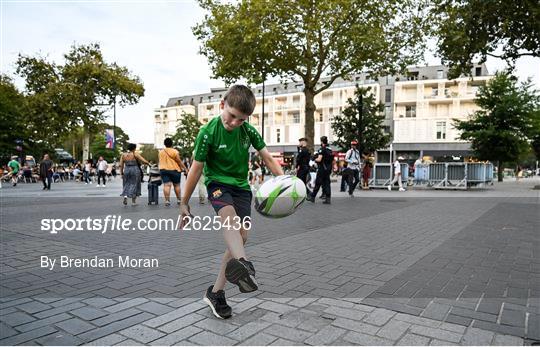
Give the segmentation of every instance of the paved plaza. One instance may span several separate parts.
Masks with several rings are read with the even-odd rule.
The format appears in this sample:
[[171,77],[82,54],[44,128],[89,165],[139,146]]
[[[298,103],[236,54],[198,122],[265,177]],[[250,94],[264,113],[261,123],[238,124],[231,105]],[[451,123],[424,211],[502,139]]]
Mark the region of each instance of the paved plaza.
[[[103,188],[71,182],[54,184],[50,192],[43,192],[40,184],[21,184],[14,188],[5,185],[0,191],[1,209],[0,345],[327,345],[527,345],[540,341],[540,191],[532,189],[540,180],[527,179],[520,182],[508,181],[483,189],[464,191],[411,190],[404,192],[382,190],[358,191],[353,199],[342,193],[335,193],[330,206],[308,202],[292,216],[282,219],[268,219],[254,213],[253,224],[246,250],[256,269],[261,290],[244,295],[228,283],[226,294],[234,313],[230,320],[217,320],[201,299],[206,288],[214,282],[224,248],[222,234],[215,231],[139,230],[99,232],[62,230],[55,234],[39,229],[44,218],[95,218],[116,215],[128,219],[177,218],[177,207],[148,206],[144,195],[137,206],[122,206],[120,197],[121,183],[116,181]],[[63,255],[73,257],[110,257],[127,256],[159,259],[159,268],[41,268],[40,257],[58,258]],[[191,206],[194,215],[213,216],[210,205],[200,205],[195,197]],[[338,184],[333,183],[333,192],[338,192]]]

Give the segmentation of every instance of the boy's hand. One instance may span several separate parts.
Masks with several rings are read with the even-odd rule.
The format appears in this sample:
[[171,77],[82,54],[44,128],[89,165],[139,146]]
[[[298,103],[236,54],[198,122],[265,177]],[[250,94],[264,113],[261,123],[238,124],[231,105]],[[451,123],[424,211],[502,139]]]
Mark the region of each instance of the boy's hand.
[[180,216],[181,220],[180,227],[182,230],[184,227],[186,223],[187,225],[187,220],[185,219],[190,219],[193,217],[191,213],[190,214],[190,209],[189,205],[182,203],[181,202],[180,209]]

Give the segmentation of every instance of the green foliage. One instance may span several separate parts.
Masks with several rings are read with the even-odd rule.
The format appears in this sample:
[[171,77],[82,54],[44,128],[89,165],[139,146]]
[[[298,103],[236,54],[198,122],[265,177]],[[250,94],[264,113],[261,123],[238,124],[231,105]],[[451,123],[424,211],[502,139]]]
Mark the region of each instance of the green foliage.
[[183,112],[176,132],[171,138],[173,142],[173,146],[177,148],[182,158],[191,158],[194,147],[194,142],[202,124],[195,115],[189,114]]
[[[401,71],[407,66],[422,59],[429,22],[425,20],[427,0],[395,0],[381,1],[359,0],[297,1],[281,0],[255,0],[232,3],[215,0],[199,0],[199,5],[208,12],[203,21],[193,28],[193,33],[201,43],[200,53],[206,56],[210,64],[215,78],[221,78],[229,83],[245,77],[249,82],[261,82],[266,76],[293,77],[302,79],[306,101],[305,136],[312,139],[314,134],[314,96],[331,86],[337,78],[349,78],[350,74],[365,71],[374,76]],[[329,76],[328,83],[318,83],[323,75]]]
[[[454,119],[454,126],[461,131],[460,139],[471,142],[472,149],[480,159],[499,162],[500,169],[503,162],[517,162],[530,148],[530,142],[540,134],[539,119],[540,97],[536,90],[532,90],[530,81],[518,85],[516,78],[505,73],[497,73],[494,79],[490,80],[486,86],[480,87],[476,103],[481,109],[473,114],[470,120],[462,121]],[[499,180],[502,181],[502,175],[499,175]]]
[[142,146],[140,150],[141,152],[141,156],[147,160],[148,161],[154,163],[158,163],[159,161],[159,151],[155,148],[153,144],[147,144]]
[[[348,106],[344,109],[342,114],[335,116],[331,125],[333,131],[336,136],[334,143],[343,151],[349,149],[351,140],[355,140],[359,141],[358,150],[373,152],[385,147],[391,142],[391,134],[384,134],[384,127],[383,123],[385,118],[383,113],[384,107],[383,103],[378,103],[373,95],[369,92],[369,88],[357,88],[355,91],[355,99],[349,98],[347,102]],[[360,104],[362,107],[362,125],[360,130],[359,123]],[[362,103],[360,100],[360,95],[362,98]]]
[[44,58],[19,55],[17,62],[17,72],[25,81],[28,121],[27,126],[30,140],[38,139],[54,147],[61,144],[69,133],[82,126],[88,129],[91,133],[95,133],[105,118],[105,114],[115,101],[121,106],[137,103],[140,97],[144,96],[144,89],[139,77],[131,75],[127,68],[119,66],[115,63],[108,63],[103,59],[99,44],[72,46],[70,51],[64,55],[65,64],[61,65],[49,62]]
[[[438,41],[439,50],[443,63],[451,65],[449,77],[456,77],[462,74],[470,74],[473,61],[478,59],[481,64],[486,61],[487,55],[505,59],[512,68],[519,57],[527,55],[540,57],[540,2],[528,0],[507,1],[503,0],[436,0],[433,12],[439,23],[436,30]],[[498,55],[497,50],[501,48],[502,53]]]
[[27,138],[27,128],[25,124],[25,119],[26,115],[25,108],[26,106],[24,97],[17,89],[12,82],[10,78],[4,75],[0,75],[0,159],[2,163],[9,161],[10,156],[16,153],[16,148],[17,144],[14,142],[18,139],[23,139]]
[[[94,136],[90,145],[90,152],[92,153],[92,157],[96,159],[102,156],[109,162],[115,159],[118,161],[122,152],[127,150],[127,146],[129,142],[129,136],[119,127],[114,128],[113,126],[105,123],[103,123],[96,126],[96,132]],[[106,148],[106,141],[105,130],[108,129],[115,129],[116,145],[114,149]]]

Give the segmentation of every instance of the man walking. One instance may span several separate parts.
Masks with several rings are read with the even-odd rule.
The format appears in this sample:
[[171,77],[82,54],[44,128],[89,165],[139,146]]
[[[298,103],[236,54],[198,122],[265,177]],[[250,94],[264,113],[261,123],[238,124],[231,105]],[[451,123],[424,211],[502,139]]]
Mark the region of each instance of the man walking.
[[307,146],[307,138],[299,138],[299,143],[297,156],[296,161],[296,173],[297,177],[305,183],[307,192],[308,194],[312,193],[307,188],[308,178],[310,178],[310,173],[309,175],[310,170],[309,161],[310,163],[311,154]]
[[349,196],[353,196],[354,190],[359,182],[360,159],[361,157],[359,152],[357,148],[358,142],[354,139],[351,143],[351,148],[347,152],[345,158],[346,163],[347,161],[349,171],[348,182],[349,192]]
[[404,160],[404,158],[400,156],[396,160],[393,164],[393,165],[394,178],[393,179],[388,186],[388,190],[391,191],[392,187],[397,180],[397,182],[399,186],[399,191],[402,192],[406,190],[403,188],[401,176],[402,177],[400,160]]
[[106,185],[106,171],[108,167],[108,163],[106,162],[102,156],[100,156],[97,164],[98,176],[98,183],[97,187],[100,187],[100,182],[102,178],[103,181],[103,187],[107,186]]
[[318,165],[318,169],[317,173],[316,182],[314,189],[310,196],[305,199],[314,203],[318,192],[321,187],[325,198],[324,198],[323,204],[331,204],[331,198],[330,175],[332,171],[333,163],[334,159],[332,151],[328,145],[328,140],[326,136],[322,136],[320,140],[321,140],[321,147],[316,155],[315,161]]
[[17,159],[18,159],[18,156],[14,155],[8,163],[8,167],[10,171],[11,178],[12,184],[15,187],[17,184],[19,171],[20,169],[20,164]]
[[39,168],[39,174],[43,184],[43,190],[50,190],[51,186],[51,182],[53,173],[52,168],[53,164],[51,160],[50,159],[48,154],[44,154],[43,160],[41,162]]

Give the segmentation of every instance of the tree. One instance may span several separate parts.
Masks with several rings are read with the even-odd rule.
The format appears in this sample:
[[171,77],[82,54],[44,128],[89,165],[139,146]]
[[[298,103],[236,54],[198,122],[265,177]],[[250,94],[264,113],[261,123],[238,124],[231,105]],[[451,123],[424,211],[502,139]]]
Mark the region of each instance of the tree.
[[[437,0],[433,9],[436,18],[440,18],[435,33],[438,38],[439,53],[442,58],[443,63],[450,66],[449,78],[458,77],[461,73],[469,74],[473,65],[473,61],[478,59],[480,63],[485,62],[488,56],[504,59],[513,67],[517,59],[522,56],[540,56],[540,5],[539,1],[521,0],[512,1],[496,0]],[[501,49],[502,53],[498,55],[498,49]]]
[[[297,77],[303,82],[305,101],[305,136],[313,140],[314,128],[315,96],[330,87],[337,78],[347,78],[355,72],[368,72],[373,76],[394,73],[421,59],[429,23],[425,19],[426,6],[423,0],[399,0],[379,1],[357,0],[298,1],[280,0],[256,0],[233,3],[222,3],[217,0],[199,0],[200,6],[208,12],[203,21],[193,28],[193,33],[201,43],[200,53],[207,57],[212,68],[214,78],[221,78],[230,83],[242,77],[251,82],[260,83],[266,75],[284,78]],[[326,83],[320,83],[323,74],[330,78]]]
[[65,63],[61,65],[49,62],[44,58],[19,55],[17,62],[17,73],[25,79],[26,90],[29,100],[29,107],[32,118],[36,120],[35,126],[29,129],[32,134],[41,136],[52,145],[59,144],[65,135],[81,125],[85,130],[85,136],[83,156],[86,160],[90,133],[96,133],[95,127],[105,121],[105,114],[107,110],[104,106],[110,107],[116,102],[122,107],[129,104],[135,104],[144,94],[144,88],[139,78],[131,74],[127,68],[119,66],[115,63],[108,63],[104,60],[99,44],[72,46],[70,51],[64,55]]
[[[126,150],[129,142],[129,136],[119,127],[114,128],[111,124],[103,123],[96,126],[96,132],[92,142],[90,146],[90,149],[94,159],[98,158],[99,156],[103,156],[107,161],[111,161],[115,159],[119,159],[122,152]],[[114,129],[115,133],[116,140],[115,149],[106,148],[106,141],[105,130],[108,129]]]
[[158,163],[159,159],[159,151],[151,144],[147,144],[142,146],[140,150],[141,152],[141,156],[147,160],[148,161],[154,163]]
[[26,116],[25,108],[26,102],[24,97],[14,85],[9,77],[4,75],[0,75],[0,159],[3,163],[9,161],[9,157],[16,152],[16,147],[18,145],[19,140],[27,139],[27,128],[25,120]]
[[183,112],[176,132],[171,138],[175,147],[177,148],[183,158],[188,158],[192,157],[192,153],[194,148],[194,143],[197,135],[202,124],[195,115],[189,114]]
[[536,90],[531,90],[531,81],[518,85],[516,78],[505,73],[497,73],[493,79],[485,86],[480,87],[476,103],[481,109],[473,114],[469,120],[460,121],[454,118],[454,126],[461,132],[459,139],[470,141],[472,149],[480,159],[498,162],[498,181],[503,181],[503,162],[517,162],[520,157],[530,149],[530,141],[540,133],[540,129],[537,128],[540,104],[540,97]]
[[[344,109],[342,114],[335,116],[331,124],[332,129],[337,139],[333,142],[344,151],[348,149],[352,140],[357,140],[359,143],[358,147],[361,152],[365,151],[374,152],[387,146],[391,140],[391,134],[384,134],[384,105],[377,102],[373,94],[369,93],[369,88],[357,88],[355,91],[355,99],[349,98],[347,102],[348,106]],[[359,121],[360,105],[362,105],[362,111],[361,126],[359,126]]]

